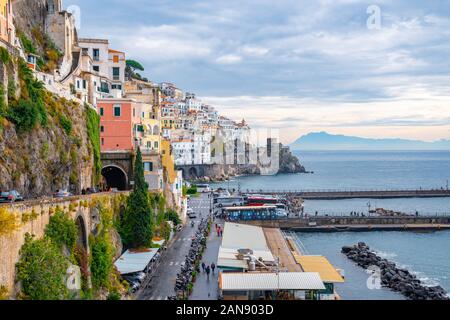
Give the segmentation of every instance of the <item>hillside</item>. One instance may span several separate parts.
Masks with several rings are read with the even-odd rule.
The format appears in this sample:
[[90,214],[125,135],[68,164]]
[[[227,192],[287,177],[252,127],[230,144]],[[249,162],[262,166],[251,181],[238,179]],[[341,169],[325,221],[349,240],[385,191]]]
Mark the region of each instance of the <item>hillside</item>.
[[[2,47],[0,57],[0,190],[17,190],[26,197],[48,196],[58,189],[68,189],[78,193],[84,188],[90,187],[98,183],[100,172],[100,160],[98,140],[98,117],[95,111],[78,103],[58,97],[46,91],[41,83],[37,82],[23,60]],[[26,11],[22,12],[19,5],[16,9],[16,16],[22,17],[17,26],[25,35],[33,34],[28,28],[40,29],[43,23],[41,16],[27,7]],[[39,52],[39,40],[32,37],[29,44]],[[17,5],[24,2],[16,2]]]
[[417,140],[395,139],[372,139],[341,135],[334,135],[323,132],[319,132],[315,133],[310,133],[300,138],[290,145],[293,150],[450,150],[450,140],[443,140],[435,142],[426,142]]

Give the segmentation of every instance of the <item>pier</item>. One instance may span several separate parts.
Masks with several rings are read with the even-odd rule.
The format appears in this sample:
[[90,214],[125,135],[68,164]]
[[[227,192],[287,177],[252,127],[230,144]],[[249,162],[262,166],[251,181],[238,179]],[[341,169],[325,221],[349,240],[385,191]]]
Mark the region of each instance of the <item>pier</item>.
[[382,199],[405,198],[439,198],[450,197],[450,189],[433,189],[423,190],[419,189],[420,190],[341,190],[251,190],[241,191],[247,194],[272,195],[278,195],[298,197],[307,200],[330,200],[353,199],[361,198],[368,199]]
[[411,216],[393,217],[324,217],[296,218],[272,220],[240,221],[239,223],[249,224],[266,228],[278,228],[286,231],[303,232],[354,232],[377,231],[409,231],[418,232],[439,231],[450,230],[450,216],[416,217]]

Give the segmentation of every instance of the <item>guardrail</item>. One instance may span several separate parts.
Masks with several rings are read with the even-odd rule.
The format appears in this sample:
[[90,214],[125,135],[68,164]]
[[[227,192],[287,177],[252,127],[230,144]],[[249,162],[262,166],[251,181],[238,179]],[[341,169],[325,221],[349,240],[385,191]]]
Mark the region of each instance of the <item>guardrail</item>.
[[364,190],[350,189],[302,189],[298,190],[290,189],[275,189],[271,190],[265,189],[247,189],[240,191],[244,193],[255,194],[259,193],[266,194],[282,194],[305,193],[351,193],[349,192],[358,193],[363,193],[384,192],[388,193],[399,192],[414,192],[418,193],[433,192],[437,192],[441,193],[450,194],[450,189],[368,189]]

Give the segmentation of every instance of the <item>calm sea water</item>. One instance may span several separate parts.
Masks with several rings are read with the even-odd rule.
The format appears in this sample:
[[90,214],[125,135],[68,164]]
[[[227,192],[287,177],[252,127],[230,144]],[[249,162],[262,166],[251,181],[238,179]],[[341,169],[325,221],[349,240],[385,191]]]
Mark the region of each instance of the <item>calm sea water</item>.
[[[414,189],[446,188],[450,175],[450,151],[423,151],[377,152],[373,151],[355,152],[342,151],[322,152],[296,152],[296,154],[309,172],[313,170],[314,174],[239,177],[233,181],[219,184],[224,187],[244,190],[248,189],[281,190],[312,190],[335,189],[343,190]],[[448,247],[450,240],[450,232],[418,233],[386,232],[369,232],[365,233],[298,234],[299,238],[310,254],[318,254],[327,256],[333,264],[345,270],[347,283],[337,286],[344,299],[402,299],[402,296],[387,289],[369,290],[366,284],[368,276],[363,270],[355,265],[339,252],[341,247],[363,241],[389,259],[415,272],[425,281],[431,285],[439,283],[450,292],[450,251]],[[352,211],[367,212],[369,203],[372,208],[378,207],[410,213],[418,212],[422,214],[450,214],[450,198],[435,198],[431,199],[385,199],[381,200],[367,199],[336,200],[328,201],[305,201],[305,211],[311,213],[317,211],[321,214],[347,214]]]
[[306,248],[309,254],[326,256],[333,265],[344,270],[346,278],[344,283],[337,286],[338,291],[344,299],[356,300],[363,299],[404,299],[401,295],[384,288],[377,290],[369,290],[367,286],[368,275],[365,270],[357,266],[340,252],[342,246],[355,244],[361,241],[366,243],[381,256],[395,262],[400,266],[404,267],[416,274],[423,281],[430,286],[440,284],[450,293],[450,251],[448,247],[450,240],[450,231],[429,233],[395,232],[333,233],[298,233],[297,236]]

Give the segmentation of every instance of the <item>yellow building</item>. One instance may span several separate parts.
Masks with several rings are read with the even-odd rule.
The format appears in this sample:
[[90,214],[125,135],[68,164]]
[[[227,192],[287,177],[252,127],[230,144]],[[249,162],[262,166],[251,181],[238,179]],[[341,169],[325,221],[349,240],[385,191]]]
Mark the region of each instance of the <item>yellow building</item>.
[[167,173],[167,175],[168,183],[172,184],[176,181],[177,175],[175,168],[174,156],[173,155],[172,148],[170,140],[164,139],[162,139],[161,144],[161,148],[162,164],[164,169]]
[[169,116],[167,117],[162,117],[161,119],[162,127],[163,129],[172,130],[176,129],[176,125],[177,121],[176,121],[175,117]]

